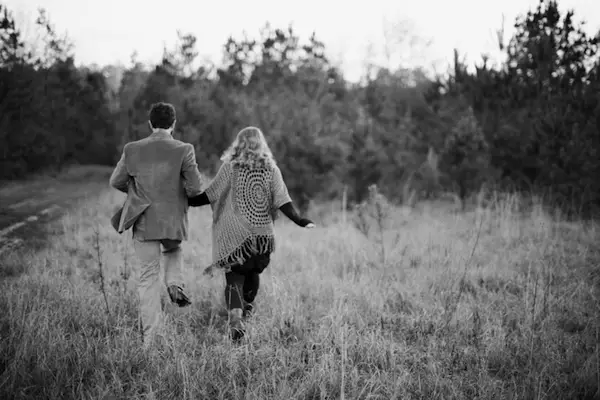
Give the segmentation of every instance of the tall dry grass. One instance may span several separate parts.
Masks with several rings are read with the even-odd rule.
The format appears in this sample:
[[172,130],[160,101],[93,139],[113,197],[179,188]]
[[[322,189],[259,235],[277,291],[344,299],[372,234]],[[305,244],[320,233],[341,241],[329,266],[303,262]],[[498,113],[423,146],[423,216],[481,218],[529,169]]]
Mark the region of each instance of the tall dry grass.
[[385,227],[365,235],[352,222],[331,216],[315,230],[302,230],[281,219],[277,221],[278,249],[262,280],[255,318],[249,325],[249,338],[241,345],[233,345],[226,339],[222,277],[206,278],[201,272],[210,260],[210,208],[190,210],[191,239],[185,245],[185,275],[194,305],[181,310],[166,302],[167,338],[161,345],[143,352],[139,335],[135,281],[135,261],[130,238],[114,233],[107,219],[122,195],[106,192],[86,202],[59,222],[47,248],[35,253],[19,253],[2,260],[3,268],[21,268],[21,275],[3,280],[0,292],[0,399],[509,399],[598,399],[600,372],[598,348],[600,270],[599,232],[596,224],[567,223],[535,204],[525,209],[517,196],[496,197],[487,208],[458,214],[438,205],[426,205],[413,209],[387,208]]

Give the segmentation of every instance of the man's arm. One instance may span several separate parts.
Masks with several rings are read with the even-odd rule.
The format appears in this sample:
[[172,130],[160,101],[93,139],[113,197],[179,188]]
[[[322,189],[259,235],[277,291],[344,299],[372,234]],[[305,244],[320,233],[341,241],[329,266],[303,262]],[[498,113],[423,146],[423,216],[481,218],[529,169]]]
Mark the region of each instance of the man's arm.
[[197,165],[194,147],[189,143],[185,145],[185,152],[182,164],[181,173],[184,183],[185,192],[188,197],[193,197],[199,195],[202,191],[201,187],[202,185],[202,179]]
[[111,175],[109,182],[110,186],[122,192],[127,193],[128,191],[128,184],[130,177],[127,169],[125,160],[126,158],[126,150],[127,146],[125,146],[121,157]]

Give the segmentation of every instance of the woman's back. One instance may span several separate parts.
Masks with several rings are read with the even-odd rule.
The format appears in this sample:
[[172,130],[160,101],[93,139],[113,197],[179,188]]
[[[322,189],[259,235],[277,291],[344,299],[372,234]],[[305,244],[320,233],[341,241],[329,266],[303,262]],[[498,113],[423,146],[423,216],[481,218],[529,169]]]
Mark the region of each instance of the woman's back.
[[273,211],[291,200],[279,168],[273,163],[265,163],[258,166],[251,166],[238,163],[225,162],[206,191],[209,200],[213,211],[213,255],[215,262],[226,263],[226,259],[233,253],[235,258],[244,258],[254,254],[274,251],[275,242],[273,232],[273,222],[272,217]]
[[242,218],[246,220],[250,226],[256,227],[267,226],[272,223],[273,195],[272,189],[273,173],[273,169],[268,167],[253,168],[242,165],[233,165],[232,184],[233,205]]

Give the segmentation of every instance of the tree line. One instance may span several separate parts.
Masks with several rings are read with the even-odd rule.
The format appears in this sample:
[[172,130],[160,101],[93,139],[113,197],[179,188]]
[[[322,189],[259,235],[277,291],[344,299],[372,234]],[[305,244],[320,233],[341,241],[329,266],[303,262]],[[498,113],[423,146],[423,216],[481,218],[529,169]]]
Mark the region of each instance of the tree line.
[[179,117],[175,136],[195,145],[199,166],[210,175],[219,167],[219,156],[242,126],[257,125],[264,131],[280,164],[292,196],[302,209],[312,200],[328,200],[347,190],[350,204],[364,201],[370,184],[377,184],[383,194],[397,202],[408,202],[453,190],[463,201],[482,188],[525,191],[540,194],[569,211],[588,213],[600,206],[600,68],[599,35],[591,36],[574,19],[574,11],[561,13],[556,1],[541,0],[536,8],[515,19],[515,33],[506,43],[500,30],[498,44],[506,59],[500,66],[491,66],[486,56],[471,69],[456,50],[452,69],[431,79],[420,70],[377,68],[366,75],[361,83],[349,83],[327,56],[326,47],[315,34],[303,40],[291,28],[273,28],[267,23],[256,37],[229,38],[223,46],[224,63],[194,67],[198,54],[195,35],[178,32],[177,46],[164,50],[162,59],[154,66],[143,65],[133,57],[129,66],[77,67],[69,39],[59,36],[42,9],[36,23],[43,33],[34,46],[25,40],[10,11],[0,4],[0,144],[0,179],[14,179],[39,170],[76,163],[115,164],[124,143],[147,136],[147,112],[152,102],[163,101],[174,103]]

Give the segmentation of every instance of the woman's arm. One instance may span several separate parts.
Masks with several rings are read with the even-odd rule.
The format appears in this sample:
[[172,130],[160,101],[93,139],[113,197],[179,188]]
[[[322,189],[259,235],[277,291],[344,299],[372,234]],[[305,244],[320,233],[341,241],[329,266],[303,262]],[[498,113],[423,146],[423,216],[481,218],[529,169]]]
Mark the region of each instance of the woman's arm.
[[205,190],[205,191],[196,196],[188,198],[188,205],[194,207],[211,204],[211,199],[213,203],[218,200],[222,193],[226,188],[229,183],[231,170],[229,163],[223,163],[219,169],[216,175]]
[[308,219],[300,217],[293,206],[292,201],[280,170],[276,165],[273,171],[272,193],[273,199],[273,205],[275,209],[278,209],[291,220],[298,225],[302,227],[306,227],[310,228],[314,227],[314,223]]
[[304,227],[308,225],[313,223],[312,221],[306,218],[299,216],[294,207],[292,202],[287,202],[278,209],[291,220],[299,226]]
[[192,207],[196,207],[210,204],[210,202],[206,192],[202,192],[201,194],[193,197],[189,197],[188,200],[188,205]]

